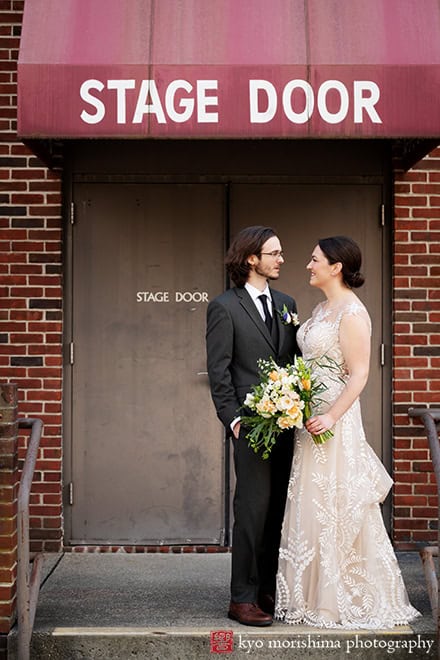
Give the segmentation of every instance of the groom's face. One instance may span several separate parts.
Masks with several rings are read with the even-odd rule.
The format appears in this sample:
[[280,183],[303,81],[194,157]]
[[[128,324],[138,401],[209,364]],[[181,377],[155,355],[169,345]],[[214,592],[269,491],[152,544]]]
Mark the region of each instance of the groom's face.
[[276,235],[270,238],[263,244],[260,255],[251,255],[249,261],[255,273],[270,280],[278,279],[280,272],[280,266],[284,261],[281,244],[279,239]]

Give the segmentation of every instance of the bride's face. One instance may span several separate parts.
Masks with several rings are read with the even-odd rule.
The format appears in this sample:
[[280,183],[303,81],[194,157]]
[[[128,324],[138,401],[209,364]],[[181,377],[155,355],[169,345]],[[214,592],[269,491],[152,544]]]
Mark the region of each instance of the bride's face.
[[333,278],[334,266],[330,265],[325,255],[320,248],[318,244],[314,249],[310,260],[306,267],[310,272],[310,284],[315,287],[322,288]]

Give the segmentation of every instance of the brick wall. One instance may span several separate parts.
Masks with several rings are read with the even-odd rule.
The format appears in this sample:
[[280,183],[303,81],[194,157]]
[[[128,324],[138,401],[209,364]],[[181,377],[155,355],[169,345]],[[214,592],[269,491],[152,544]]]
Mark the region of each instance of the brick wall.
[[409,420],[407,414],[408,407],[440,406],[440,147],[408,172],[396,174],[395,183],[394,266],[393,271],[394,303],[394,361],[393,384],[394,422],[394,537],[397,548],[414,548],[415,544],[437,541],[437,490],[424,429],[419,422]]
[[17,447],[18,442],[17,403],[17,391],[14,385],[0,385],[0,658],[2,658],[4,637],[9,631],[15,619],[15,587],[17,572],[17,516],[18,474]]
[[[16,70],[23,5],[23,0],[0,0],[0,125],[3,133],[0,148],[0,382],[15,381],[19,388],[19,414],[43,418],[45,426],[31,499],[31,526],[32,550],[59,550],[62,540],[61,470],[62,329],[61,222],[60,174],[47,169],[16,137]],[[400,548],[412,547],[417,543],[436,540],[436,490],[423,429],[420,425],[407,419],[407,410],[410,405],[440,404],[440,148],[407,173],[397,174],[395,187],[394,322],[394,475],[396,483],[394,494],[394,538]],[[24,441],[22,437],[21,458],[24,452]]]
[[[31,498],[31,550],[59,550],[61,540],[61,409],[62,387],[62,312],[60,175],[48,170],[16,137],[16,73],[23,5],[23,0],[0,0],[0,106],[2,137],[0,148],[0,382],[12,381],[18,385],[19,416],[34,416],[43,419],[44,430]],[[24,455],[24,436],[21,440],[20,457]]]

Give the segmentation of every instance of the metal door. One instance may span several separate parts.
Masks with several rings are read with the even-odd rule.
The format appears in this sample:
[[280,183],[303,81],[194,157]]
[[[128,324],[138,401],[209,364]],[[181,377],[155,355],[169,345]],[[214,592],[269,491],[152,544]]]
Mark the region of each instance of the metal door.
[[224,524],[223,433],[212,406],[207,378],[204,335],[207,302],[224,289],[224,189],[222,185],[90,183],[77,183],[74,190],[75,222],[73,228],[71,333],[72,337],[71,397],[69,419],[71,440],[69,474],[72,500],[67,512],[67,537],[74,543],[220,543]]
[[366,277],[366,284],[355,291],[367,306],[373,322],[372,353],[370,375],[367,386],[362,396],[362,409],[367,438],[379,456],[387,464],[390,448],[390,438],[382,439],[382,376],[380,360],[382,336],[383,294],[383,230],[379,221],[382,198],[382,189],[381,185],[355,184],[311,184],[307,185],[285,184],[251,184],[231,186],[230,219],[232,236],[245,225],[261,224],[271,226],[278,232],[285,254],[285,261],[280,278],[273,286],[293,296],[298,304],[300,320],[307,319],[315,305],[323,298],[323,294],[309,285],[309,277],[305,267],[319,238],[341,234],[350,236],[360,244],[363,255],[363,271]]

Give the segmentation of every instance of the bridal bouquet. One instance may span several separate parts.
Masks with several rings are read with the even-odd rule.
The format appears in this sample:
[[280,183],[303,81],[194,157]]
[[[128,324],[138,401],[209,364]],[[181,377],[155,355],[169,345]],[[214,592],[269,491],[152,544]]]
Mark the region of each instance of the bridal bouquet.
[[[302,428],[305,421],[312,416],[312,407],[321,401],[318,395],[327,389],[325,385],[316,381],[312,375],[312,368],[300,357],[296,357],[294,364],[283,367],[278,366],[274,360],[258,360],[258,366],[261,380],[259,384],[252,386],[252,391],[246,395],[244,406],[253,412],[253,415],[242,417],[241,421],[244,426],[250,429],[246,436],[249,441],[249,446],[253,448],[256,453],[262,448],[262,458],[267,459],[280,433],[285,430],[295,427]],[[316,444],[322,444],[334,434],[329,430],[321,434],[312,436]]]

